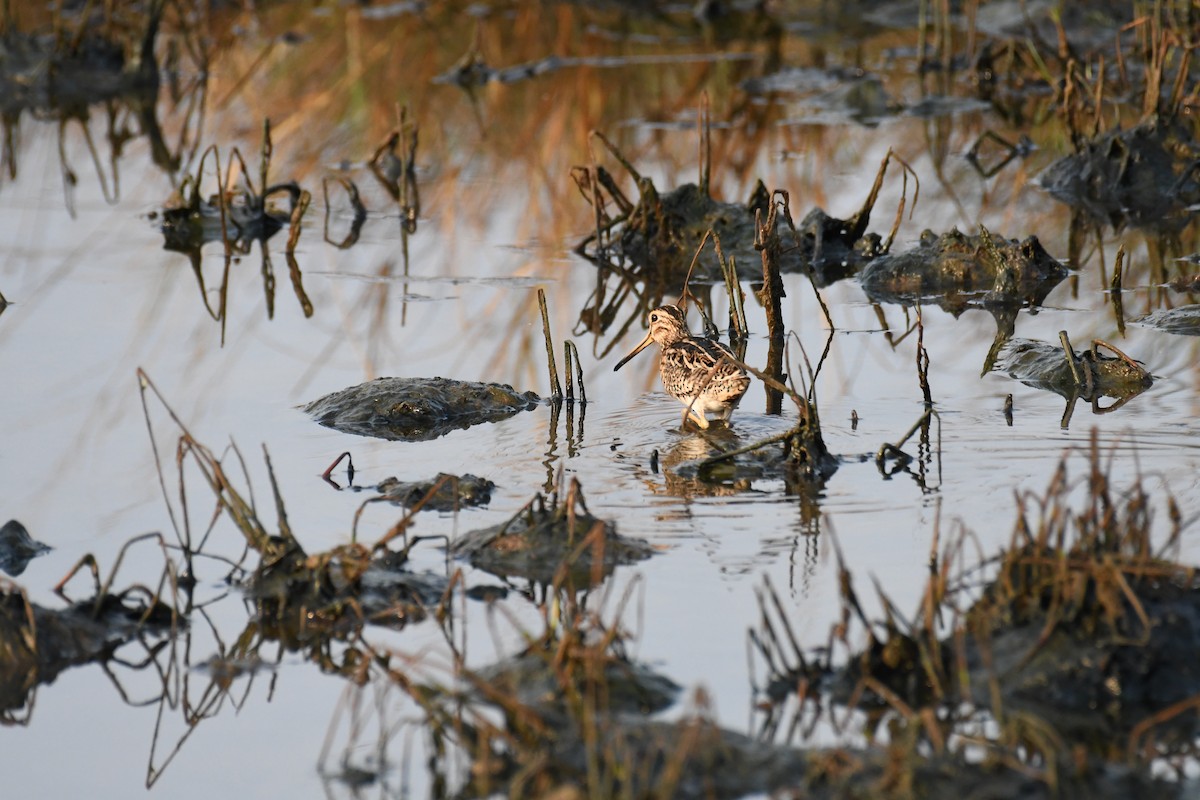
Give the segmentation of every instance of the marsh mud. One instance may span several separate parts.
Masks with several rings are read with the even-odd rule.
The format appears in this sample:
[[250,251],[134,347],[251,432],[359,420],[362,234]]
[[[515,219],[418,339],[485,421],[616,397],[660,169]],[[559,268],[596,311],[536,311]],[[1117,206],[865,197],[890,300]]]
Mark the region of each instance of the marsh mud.
[[[764,280],[763,241],[759,226],[770,216],[774,196],[781,196],[784,210],[775,235],[784,243],[775,249],[773,267],[781,274],[810,272],[820,285],[827,285],[857,273],[863,265],[887,248],[877,234],[866,234],[870,218],[891,153],[880,166],[875,183],[861,209],[848,220],[837,219],[818,207],[811,210],[797,227],[792,218],[787,192],[770,192],[760,179],[745,204],[718,201],[711,196],[704,170],[699,184],[687,183],[661,195],[650,178],[641,176],[618,151],[613,152],[636,181],[638,196],[636,204],[627,199],[610,174],[602,168],[575,167],[571,173],[584,199],[596,209],[597,231],[581,242],[577,250],[599,264],[631,265],[633,273],[661,284],[680,283],[689,272],[699,282],[721,281],[727,269],[743,280]],[[700,249],[710,232],[723,251]],[[610,217],[609,207],[618,215]]]
[[[1093,404],[1100,410],[1099,401],[1105,397],[1114,399],[1118,407],[1153,386],[1154,378],[1145,367],[1109,345],[1097,340],[1090,349],[1076,353],[1066,340],[1057,347],[1045,342],[1012,338],[1001,350],[997,367],[1027,385],[1054,392],[1073,403],[1077,398]],[[1101,349],[1108,349],[1113,355],[1106,355]]]
[[534,392],[517,392],[511,386],[494,383],[469,382],[436,377],[432,378],[380,378],[326,395],[304,406],[304,410],[322,425],[347,433],[399,441],[425,441],[438,438],[450,432],[480,424],[500,421],[535,407],[540,399]]
[[1111,130],[1079,144],[1076,153],[1064,157],[1049,166],[1039,178],[1041,185],[1054,197],[1082,211],[1095,221],[1119,229],[1125,225],[1158,230],[1181,229],[1191,217],[1191,210],[1200,200],[1200,183],[1195,176],[1195,166],[1200,158],[1200,144],[1196,141],[1191,127],[1181,121],[1166,120],[1142,124],[1132,128]]
[[992,234],[981,228],[980,234],[964,234],[954,229],[938,236],[929,230],[924,231],[917,246],[898,254],[883,254],[864,269],[860,277],[864,291],[875,302],[900,302],[938,294],[987,292],[986,300],[991,303],[1023,303],[1040,304],[1054,287],[1066,277],[1067,269],[1045,251],[1035,235],[1020,241]]
[[700,494],[728,494],[750,490],[755,481],[782,481],[790,494],[816,495],[837,470],[840,460],[828,451],[819,433],[819,427],[800,422],[783,433],[753,442],[744,442],[736,436],[710,433],[705,437],[703,446],[698,447],[683,443],[663,462],[671,476],[689,486],[695,485]]
[[145,643],[165,639],[179,622],[171,608],[153,598],[137,597],[139,591],[117,595],[108,594],[72,604],[63,609],[50,609],[29,601],[24,591],[12,584],[0,584],[0,720],[12,722],[8,715],[29,705],[32,691],[40,684],[51,684],[61,672],[73,666],[110,660],[120,647],[136,639]]
[[559,580],[568,580],[572,585],[583,586],[598,584],[619,565],[636,563],[650,557],[656,551],[645,542],[620,535],[612,522],[595,517],[586,509],[578,483],[573,480],[569,491],[561,499],[556,492],[548,501],[540,493],[516,515],[504,523],[468,533],[453,543],[451,551],[456,557],[465,558],[475,567],[504,578],[519,577],[538,584],[549,585]]
[[460,476],[442,473],[429,480],[405,482],[393,477],[386,478],[373,488],[384,500],[409,508],[417,508],[442,512],[477,506],[486,506],[490,501],[495,484],[490,480],[467,473]]
[[1194,336],[1200,336],[1200,305],[1187,305],[1169,309],[1164,309],[1153,313],[1139,320],[1139,324],[1149,326],[1170,334]]
[[[521,654],[460,676],[468,697],[465,721],[446,733],[467,742],[476,756],[465,796],[568,793],[574,796],[581,784],[601,796],[639,796],[669,787],[671,796],[682,798],[732,798],[765,793],[822,798],[865,797],[918,797],[950,800],[965,796],[1041,798],[1123,798],[1147,792],[1164,797],[1185,796],[1178,785],[1153,779],[1123,764],[1067,753],[1051,755],[1058,778],[1049,782],[1038,771],[1000,758],[983,760],[939,748],[932,752],[920,748],[921,725],[914,719],[891,726],[888,743],[856,747],[799,747],[721,728],[703,712],[688,711],[676,723],[650,719],[647,715],[673,706],[680,691],[673,680],[627,657],[620,632],[571,622],[569,615],[560,634],[543,634]],[[434,720],[443,718],[442,707],[463,707],[463,696],[427,685],[419,690]],[[503,718],[502,732],[490,729],[483,707]],[[497,738],[506,744],[502,749],[482,746]],[[622,766],[597,773],[597,764]]]
[[163,0],[153,0],[142,13],[134,14],[123,8],[122,24],[133,28],[119,38],[108,35],[90,14],[72,21],[75,29],[68,33],[62,30],[37,33],[24,33],[4,27],[0,32],[0,109],[10,115],[25,110],[48,115],[67,117],[85,113],[87,107],[107,100],[134,95],[143,96],[145,105],[152,106],[160,83],[154,49],[164,6]]
[[407,552],[350,545],[310,556],[294,543],[288,547],[280,541],[276,550],[267,554],[246,583],[247,595],[256,603],[259,621],[276,637],[289,642],[305,641],[318,643],[332,636],[345,637],[367,623],[400,628],[426,617],[427,609],[438,604],[449,583],[444,576],[411,570]]
[[[251,191],[240,190],[223,200],[219,197],[201,198],[197,184],[189,181],[164,204],[161,212],[160,230],[163,236],[165,249],[185,253],[197,252],[207,243],[228,241],[237,252],[248,253],[251,242],[268,240],[288,224],[300,198],[301,189],[293,182],[271,186],[260,196]],[[286,210],[271,205],[271,198],[285,195],[291,204]]]
[[0,570],[13,577],[20,576],[32,559],[49,552],[52,548],[41,542],[33,539],[23,525],[15,520],[9,520],[0,529]]

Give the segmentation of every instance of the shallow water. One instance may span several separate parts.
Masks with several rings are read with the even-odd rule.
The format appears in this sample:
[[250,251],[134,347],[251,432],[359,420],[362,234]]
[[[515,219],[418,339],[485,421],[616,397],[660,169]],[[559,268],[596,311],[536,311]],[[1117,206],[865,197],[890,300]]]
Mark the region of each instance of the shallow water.
[[[588,161],[588,129],[603,129],[660,188],[695,179],[697,138],[692,122],[701,89],[713,99],[713,179],[718,197],[745,199],[757,178],[790,192],[797,219],[815,204],[843,217],[859,208],[890,146],[920,177],[921,195],[896,244],[914,243],[923,228],[987,228],[1010,238],[1036,234],[1052,256],[1066,258],[1070,212],[1031,183],[1070,144],[1054,125],[1009,128],[994,114],[977,110],[932,119],[891,114],[870,127],[813,110],[791,94],[750,96],[738,85],[779,66],[759,37],[712,42],[699,30],[571,7],[497,9],[480,19],[482,50],[493,67],[531,62],[551,54],[612,57],[470,92],[434,80],[471,46],[474,24],[442,10],[419,15],[302,4],[248,13],[214,12],[210,25],[223,44],[214,51],[200,145],[240,146],[255,171],[262,117],[273,121],[273,179],[295,179],[315,194],[296,256],[316,312],[306,320],[288,282],[283,233],[269,242],[276,279],[273,319],[267,316],[258,246],[231,265],[223,340],[185,256],[164,250],[154,219],[179,178],[152,165],[144,137],[127,142],[118,160],[120,199],[107,203],[77,123],[64,127],[62,151],[78,176],[71,212],[61,183],[58,124],[23,115],[15,126],[17,176],[0,180],[0,292],[12,304],[0,314],[0,416],[7,432],[0,464],[0,513],[56,549],[31,563],[19,581],[36,601],[57,608],[51,588],[85,552],[107,570],[128,538],[152,530],[173,537],[134,374],[141,367],[196,438],[218,452],[233,441],[243,453],[260,510],[272,505],[260,448],[268,449],[294,531],[310,553],[346,542],[364,493],[334,490],[318,476],[341,451],[352,451],[359,485],[472,471],[498,483],[488,508],[419,518],[415,533],[456,535],[504,520],[563,471],[580,479],[590,509],[661,553],[610,578],[614,596],[631,587],[634,652],[689,689],[703,687],[721,724],[745,731],[754,701],[745,644],[764,575],[781,591],[803,644],[822,645],[839,612],[834,537],[870,608],[878,608],[866,581],[875,576],[901,610],[916,607],[935,530],[966,526],[985,556],[1007,543],[1015,518],[1014,491],[1043,489],[1065,451],[1098,435],[1118,487],[1140,473],[1169,485],[1187,521],[1200,514],[1197,341],[1131,325],[1119,336],[1105,277],[1118,244],[1127,247],[1125,311],[1130,320],[1161,305],[1152,271],[1195,249],[1194,224],[1180,234],[1180,253],[1163,252],[1152,234],[1107,231],[1035,316],[1022,310],[1016,335],[1054,343],[1065,328],[1078,349],[1097,336],[1145,362],[1156,384],[1113,414],[1094,415],[1082,401],[1064,431],[1062,398],[981,368],[996,327],[989,314],[923,308],[936,417],[930,451],[899,474],[883,476],[872,459],[882,443],[897,441],[924,412],[915,366],[915,334],[890,347],[879,318],[854,280],[821,289],[837,328],[816,388],[828,447],[844,461],[815,501],[789,495],[780,481],[758,481],[740,493],[679,479],[669,467],[704,454],[699,438],[679,429],[680,405],[661,392],[649,353],[614,374],[611,366],[643,333],[639,324],[620,343],[570,333],[596,281],[595,267],[571,252],[593,222],[567,171]],[[186,739],[151,791],[166,797],[352,795],[348,786],[317,772],[326,731],[348,683],[287,652],[278,667],[233,682],[241,709],[226,705],[189,732],[174,707],[155,737],[157,676],[130,668],[116,670],[128,701],[99,667],[74,668],[38,691],[26,725],[0,728],[8,764],[43,764],[70,752],[71,768],[19,768],[6,776],[12,797],[139,794],[151,764]],[[588,404],[573,433],[545,407],[428,442],[398,443],[349,436],[316,426],[297,407],[321,395],[383,374],[497,381],[548,394],[535,288],[546,289],[555,339],[573,336],[583,357]],[[908,106],[922,96],[904,31],[872,30],[845,41],[818,39],[810,17],[786,19],[778,55],[784,65],[867,65]],[[420,125],[418,230],[404,236],[399,211],[361,166],[394,123],[397,100]],[[248,609],[215,564],[199,575],[212,626],[194,619],[182,678],[200,694],[209,678],[195,667],[245,626]],[[346,162],[370,213],[358,244],[344,251],[322,242],[321,179]],[[987,181],[970,169],[962,154],[989,127],[1013,139],[1028,131],[1040,148]],[[830,334],[806,278],[789,276],[783,319],[814,359]],[[515,625],[469,603],[462,625],[475,664],[517,648]],[[755,384],[733,420],[744,442],[781,432],[791,420],[764,415],[764,391]],[[393,741],[385,782],[425,794],[424,761]],[[420,623],[400,632],[366,632],[406,653],[438,652],[440,633]],[[156,581],[164,559],[155,546],[139,546],[124,560],[122,581]],[[172,506],[179,508],[171,464],[175,434],[154,402],[150,406]],[[215,308],[224,260],[219,243],[203,249],[204,295]],[[369,505],[357,527],[370,542],[398,520],[400,509]],[[885,234],[902,187],[890,172],[870,228]],[[749,300],[751,365],[767,358],[763,312]],[[169,135],[191,123],[164,88],[157,112]],[[111,187],[104,113],[96,107],[87,121]],[[204,528],[212,503],[191,475],[192,525]],[[242,540],[224,520],[213,533],[216,550],[237,557]],[[515,592],[505,604],[517,622],[536,625],[532,604]],[[417,554],[420,567],[445,570],[443,555],[434,546]],[[897,335],[906,328],[905,310],[890,304],[883,314]],[[1200,547],[1189,528],[1180,556],[1195,563]],[[362,743],[349,753],[364,763],[374,754]],[[1010,427],[1002,412],[1008,393],[1016,410]],[[349,226],[345,207],[330,224]]]

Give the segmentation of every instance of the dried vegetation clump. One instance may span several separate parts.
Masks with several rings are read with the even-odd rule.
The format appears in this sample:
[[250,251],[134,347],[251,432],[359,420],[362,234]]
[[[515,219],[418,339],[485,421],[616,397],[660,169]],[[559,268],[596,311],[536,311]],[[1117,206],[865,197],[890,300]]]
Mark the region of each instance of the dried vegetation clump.
[[[879,589],[886,619],[869,622],[846,569],[842,566],[843,620],[830,637],[850,650],[843,664],[835,663],[832,646],[813,659],[803,656],[785,622],[770,622],[765,599],[763,626],[753,637],[770,668],[768,730],[776,730],[785,698],[798,696],[802,702],[794,726],[815,709],[814,725],[827,702],[866,711],[869,730],[887,730],[892,743],[909,749],[902,763],[911,779],[920,774],[926,752],[961,757],[977,748],[989,763],[1036,777],[1047,789],[1075,796],[1120,773],[1127,786],[1150,786],[1150,763],[1167,763],[1181,770],[1195,759],[1200,683],[1194,655],[1200,638],[1200,594],[1195,571],[1167,557],[1179,540],[1182,522],[1172,498],[1165,499],[1168,528],[1155,545],[1155,505],[1141,480],[1122,492],[1110,486],[1107,466],[1093,441],[1087,473],[1081,481],[1069,481],[1065,459],[1045,492],[1018,495],[1018,518],[1006,552],[953,578],[951,566],[962,558],[966,534],[931,561],[931,576],[918,612],[909,622]],[[850,646],[848,634],[857,619],[869,640],[865,647]],[[783,615],[778,599],[770,592],[774,609]]]

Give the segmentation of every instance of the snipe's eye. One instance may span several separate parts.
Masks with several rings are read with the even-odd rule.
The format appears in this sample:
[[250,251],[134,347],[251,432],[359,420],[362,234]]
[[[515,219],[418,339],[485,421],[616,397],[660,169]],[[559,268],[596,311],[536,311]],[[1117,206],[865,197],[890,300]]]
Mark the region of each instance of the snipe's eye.
[[651,322],[656,322],[659,318],[657,313],[652,313],[650,317]]

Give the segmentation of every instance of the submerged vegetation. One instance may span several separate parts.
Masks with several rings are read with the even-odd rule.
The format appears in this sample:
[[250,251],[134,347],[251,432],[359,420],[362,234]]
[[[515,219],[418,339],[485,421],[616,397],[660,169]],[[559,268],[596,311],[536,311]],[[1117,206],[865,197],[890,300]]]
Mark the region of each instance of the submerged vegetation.
[[[1198,507],[1164,487],[1190,473],[1190,418],[1150,431],[1155,448],[1185,455],[1145,473],[1134,445],[1093,432],[1085,448],[1040,450],[1046,429],[1065,438],[1077,405],[1139,425],[1192,386],[1197,313],[1200,16],[1192,3],[1020,4],[762,4],[321,3],[247,5],[121,1],[0,10],[1,194],[20,187],[36,126],[54,124],[68,221],[50,237],[72,235],[82,181],[69,156],[89,152],[102,199],[130,219],[149,216],[164,287],[186,259],[189,311],[167,289],[151,296],[142,317],[219,321],[221,364],[208,370],[193,330],[162,338],[172,362],[138,349],[137,386],[160,498],[151,517],[164,532],[131,536],[106,517],[77,532],[10,521],[1,528],[0,725],[33,729],[35,698],[68,669],[99,664],[124,704],[156,708],[145,785],[157,784],[203,722],[246,705],[257,676],[269,672],[267,699],[309,664],[345,688],[318,762],[327,793],[472,797],[1070,797],[1189,796],[1200,760],[1200,596],[1188,536]],[[701,427],[611,377],[611,358],[665,302],[701,317],[704,337],[728,339],[702,382],[727,365],[752,384],[729,423]],[[5,271],[0,357],[62,328],[19,337],[62,271],[25,283]],[[81,447],[120,417],[103,398],[74,396],[59,376],[52,404],[10,381],[0,394],[51,415],[79,412]],[[1037,410],[1042,389],[1068,401],[1001,444],[975,400],[998,390]],[[1015,487],[1015,511],[995,517],[1007,460],[1058,467],[1045,485]],[[140,156],[154,166],[137,211],[121,206],[119,166]],[[749,687],[727,686],[743,647],[717,637],[732,618],[749,632]],[[277,305],[269,243],[286,230],[283,252],[297,303]],[[87,235],[73,246],[98,260],[135,252],[130,240]],[[95,499],[55,477],[55,493],[5,511],[26,521],[67,495]],[[928,579],[914,596],[900,556],[928,541]],[[261,466],[215,420],[246,421],[263,440]],[[877,548],[902,566],[876,577],[852,559]],[[985,518],[942,523],[942,499],[961,499]],[[236,291],[256,246],[263,294]],[[715,703],[750,694],[752,730],[734,730],[739,711]],[[73,566],[51,587],[37,569],[62,554]],[[55,468],[123,472],[72,453]],[[1040,314],[1068,315],[1057,341],[1037,329]],[[345,505],[311,523],[316,491]],[[100,369],[85,334],[65,348]],[[901,490],[917,498],[918,523],[902,515]],[[700,550],[719,579],[686,567]],[[569,338],[554,339],[563,314],[578,318]],[[253,383],[243,395],[221,382],[234,373]],[[985,487],[964,479],[968,467],[989,472]],[[229,319],[249,321],[225,347]],[[761,571],[787,570],[787,590]],[[257,171],[241,154],[258,142]]]

